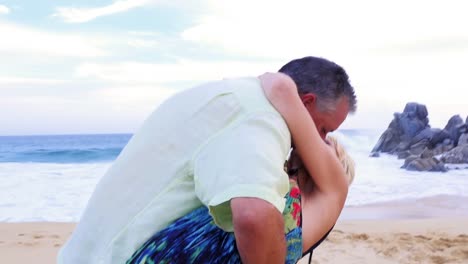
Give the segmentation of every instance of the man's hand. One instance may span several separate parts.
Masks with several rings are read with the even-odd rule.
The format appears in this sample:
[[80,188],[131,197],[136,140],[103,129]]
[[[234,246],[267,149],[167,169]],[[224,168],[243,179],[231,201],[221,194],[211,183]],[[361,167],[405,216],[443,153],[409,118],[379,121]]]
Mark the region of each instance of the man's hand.
[[271,204],[261,199],[242,197],[231,199],[231,205],[235,237],[237,246],[243,263],[249,264],[252,263],[258,264],[269,263],[284,263],[286,256],[286,246],[284,230],[284,221],[281,213]]

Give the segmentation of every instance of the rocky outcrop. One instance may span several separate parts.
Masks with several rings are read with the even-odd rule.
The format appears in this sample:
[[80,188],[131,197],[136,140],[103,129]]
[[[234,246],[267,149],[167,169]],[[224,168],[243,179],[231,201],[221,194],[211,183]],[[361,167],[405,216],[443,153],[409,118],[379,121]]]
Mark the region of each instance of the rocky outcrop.
[[427,108],[422,104],[412,102],[407,103],[402,113],[395,113],[393,118],[388,127],[381,136],[371,152],[371,157],[378,157],[380,152],[397,155],[399,159],[405,159],[405,164],[401,167],[408,170],[425,171],[448,171],[444,163],[468,163],[468,116],[464,122],[460,115],[455,115],[450,118],[446,126],[442,129],[430,127]]
[[[405,107],[403,113],[395,113],[394,117],[386,131],[383,134],[372,151],[373,152],[397,153],[402,151],[409,150],[412,144],[415,144],[424,139],[428,139],[432,138],[434,132],[430,129],[429,125],[428,114],[426,106],[418,103],[408,103]],[[413,138],[417,138],[414,141]]]

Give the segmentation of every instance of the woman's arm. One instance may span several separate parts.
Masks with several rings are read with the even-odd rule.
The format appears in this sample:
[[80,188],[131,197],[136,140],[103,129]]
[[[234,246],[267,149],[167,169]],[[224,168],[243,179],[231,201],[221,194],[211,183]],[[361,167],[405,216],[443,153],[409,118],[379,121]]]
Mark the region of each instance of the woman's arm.
[[274,107],[278,110],[285,120],[292,135],[293,141],[298,152],[307,170],[311,176],[314,182],[318,192],[321,192],[335,195],[338,204],[344,205],[347,194],[348,186],[345,176],[344,170],[336,156],[333,149],[322,140],[310,115],[306,109],[300,98],[294,81],[287,75],[280,73],[267,73],[260,76],[265,94]]
[[340,214],[345,202],[348,190],[348,182],[343,168],[336,155],[335,150],[322,140],[312,119],[299,96],[295,83],[289,76],[279,73],[266,73],[260,77],[265,94],[272,104],[278,110],[285,120],[291,133],[297,151],[307,171],[300,169],[300,173],[308,174],[312,180],[306,181],[300,191],[304,190],[302,202],[303,230],[303,251],[305,251],[323,237],[328,230],[334,225]]
[[[342,208],[334,199],[334,195],[328,195],[324,193],[315,193],[314,184],[311,178],[303,167],[302,162],[295,151],[293,151],[288,162],[288,167],[299,168],[298,170],[291,170],[296,172],[300,185],[302,200],[302,216],[303,252],[307,251],[312,246],[327,232],[336,221],[338,216],[335,212],[341,212]],[[346,179],[349,185],[353,182],[355,172],[354,163],[352,159],[343,147],[336,139],[337,138],[327,137],[327,141],[333,148],[339,160],[345,171]]]

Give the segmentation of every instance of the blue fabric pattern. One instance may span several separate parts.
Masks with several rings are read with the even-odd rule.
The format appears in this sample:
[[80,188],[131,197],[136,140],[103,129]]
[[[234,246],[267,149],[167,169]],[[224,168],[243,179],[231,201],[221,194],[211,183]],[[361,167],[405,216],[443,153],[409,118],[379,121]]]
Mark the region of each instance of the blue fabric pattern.
[[[234,233],[224,231],[215,225],[206,207],[201,207],[178,219],[166,228],[158,232],[154,235],[136,251],[126,264],[180,263],[230,263],[242,263],[236,245]],[[296,180],[290,180],[290,191],[286,196],[286,207],[283,213],[285,221],[285,235],[287,243],[287,257],[285,263],[290,264],[296,263],[302,256],[302,233],[301,224],[300,193]]]

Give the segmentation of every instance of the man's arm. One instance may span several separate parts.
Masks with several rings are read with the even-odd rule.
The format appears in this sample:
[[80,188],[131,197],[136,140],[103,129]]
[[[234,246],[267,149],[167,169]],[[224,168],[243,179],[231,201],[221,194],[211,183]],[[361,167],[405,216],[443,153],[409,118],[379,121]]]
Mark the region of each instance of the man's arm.
[[[216,225],[227,232],[234,232],[241,257],[244,263],[284,263],[286,250],[282,215],[285,205],[284,195],[289,191],[288,177],[282,168],[290,147],[290,135],[284,120],[264,102],[260,103],[265,105],[265,110],[245,110],[249,113],[212,138],[202,146],[193,159],[193,168],[195,188],[195,192],[199,200],[210,209],[210,213]],[[264,100],[260,94],[259,99]]]
[[267,263],[284,263],[286,256],[286,245],[284,231],[284,221],[281,213],[270,203],[261,199],[242,197],[240,198],[233,198],[231,201],[231,206],[236,243],[243,263],[249,264],[252,263],[258,264]]

